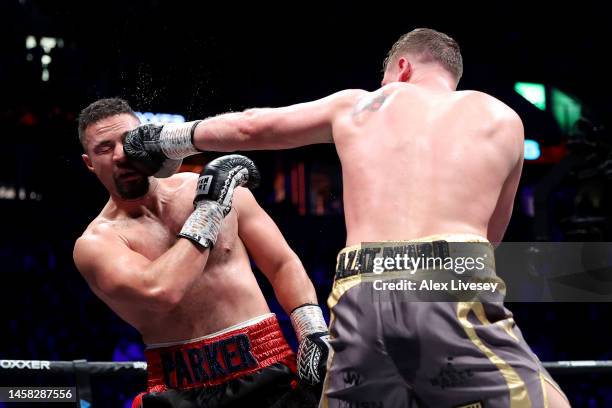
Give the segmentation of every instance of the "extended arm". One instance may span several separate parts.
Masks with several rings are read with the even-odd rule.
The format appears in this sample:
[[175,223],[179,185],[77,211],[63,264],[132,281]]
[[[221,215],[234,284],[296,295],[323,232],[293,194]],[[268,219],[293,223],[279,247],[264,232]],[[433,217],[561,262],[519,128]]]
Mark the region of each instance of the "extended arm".
[[200,121],[161,126],[151,125],[143,125],[127,133],[124,145],[126,156],[138,164],[143,172],[160,177],[167,177],[174,172],[183,158],[201,151],[225,151],[275,149],[285,149],[320,143],[333,143],[332,130],[336,117],[348,107],[352,106],[358,98],[367,92],[360,90],[345,90],[315,101],[293,105],[288,107],[251,109],[241,112],[223,114]]

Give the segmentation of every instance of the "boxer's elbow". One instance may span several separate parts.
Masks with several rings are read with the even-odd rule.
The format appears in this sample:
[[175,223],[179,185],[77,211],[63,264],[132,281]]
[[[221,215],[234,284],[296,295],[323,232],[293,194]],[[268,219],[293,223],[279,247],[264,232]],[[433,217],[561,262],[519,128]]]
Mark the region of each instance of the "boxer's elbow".
[[176,291],[159,285],[137,284],[132,282],[116,281],[109,279],[102,283],[98,283],[92,287],[96,293],[104,299],[108,299],[112,301],[124,304],[128,303],[134,307],[143,310],[151,311],[159,313],[165,313],[175,308],[181,301],[182,295]]
[[266,149],[280,149],[289,147],[287,143],[288,139],[282,136],[283,122],[276,109],[272,108],[253,108],[242,112],[239,125],[239,130],[236,134],[236,144],[238,149],[247,149],[251,150]]
[[160,313],[166,313],[176,308],[182,301],[185,292],[178,287],[176,287],[167,282],[147,276],[145,271],[143,279],[135,282],[122,282],[106,288],[106,289],[114,294],[112,296],[118,299],[127,300],[133,304],[138,306],[144,310]]
[[165,286],[155,286],[147,289],[142,295],[146,305],[146,309],[159,313],[167,313],[176,308],[181,302],[184,296],[184,292]]
[[246,145],[248,146],[255,145],[262,142],[262,138],[266,133],[269,126],[267,122],[265,113],[266,109],[262,108],[254,108],[243,111],[239,118],[238,127],[239,132],[236,132],[236,142],[242,146]]

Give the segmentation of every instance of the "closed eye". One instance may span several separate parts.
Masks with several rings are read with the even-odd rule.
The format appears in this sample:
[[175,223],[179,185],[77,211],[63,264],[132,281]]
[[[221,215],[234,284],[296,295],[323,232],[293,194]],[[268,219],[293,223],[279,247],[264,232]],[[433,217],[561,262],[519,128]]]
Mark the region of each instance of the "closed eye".
[[94,152],[97,154],[103,154],[112,151],[112,147],[110,143],[101,143],[94,148]]

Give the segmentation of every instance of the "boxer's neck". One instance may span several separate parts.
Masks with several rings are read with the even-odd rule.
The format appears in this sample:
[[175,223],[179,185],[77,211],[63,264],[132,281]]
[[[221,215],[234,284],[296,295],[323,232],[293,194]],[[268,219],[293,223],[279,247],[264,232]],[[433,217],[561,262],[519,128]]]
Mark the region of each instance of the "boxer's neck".
[[416,71],[410,79],[409,83],[435,91],[440,91],[447,92],[454,91],[456,87],[453,80],[441,69],[430,69],[423,72]]
[[147,193],[142,197],[134,199],[125,199],[115,195],[114,194],[111,198],[119,212],[122,213],[131,218],[135,218],[143,215],[147,213],[159,214],[161,205],[160,199],[160,195],[162,188],[160,188],[160,181],[152,176],[150,179],[150,185]]

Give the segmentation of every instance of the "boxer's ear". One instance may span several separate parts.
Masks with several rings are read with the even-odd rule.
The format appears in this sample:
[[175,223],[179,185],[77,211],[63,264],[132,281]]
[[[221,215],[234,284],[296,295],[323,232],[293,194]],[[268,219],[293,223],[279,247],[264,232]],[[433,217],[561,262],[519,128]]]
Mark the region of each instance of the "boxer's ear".
[[413,70],[411,63],[405,58],[401,57],[398,62],[399,72],[400,70],[399,81],[402,82],[408,82],[412,76]]
[[84,163],[88,169],[89,171],[94,172],[94,169],[90,159],[88,155],[86,154],[82,154],[82,158]]

